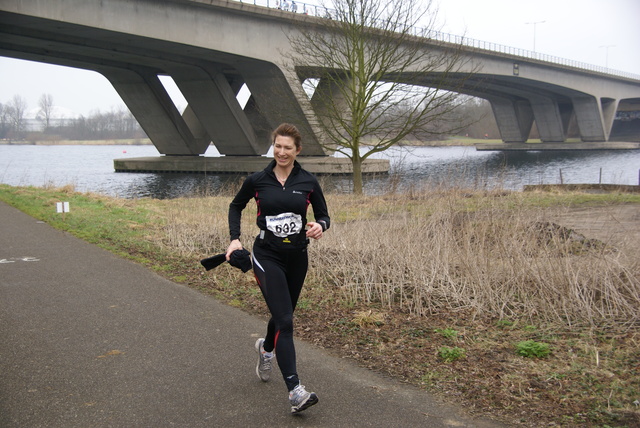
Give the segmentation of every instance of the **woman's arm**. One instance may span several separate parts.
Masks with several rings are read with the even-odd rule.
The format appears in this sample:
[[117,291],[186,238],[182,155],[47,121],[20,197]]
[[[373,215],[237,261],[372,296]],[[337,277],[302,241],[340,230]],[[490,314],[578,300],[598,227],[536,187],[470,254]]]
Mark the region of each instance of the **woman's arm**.
[[[330,218],[325,198],[322,190],[319,184],[317,182],[314,190],[310,196],[310,201],[313,209],[315,221],[320,227],[322,232],[326,231],[330,226]],[[311,222],[311,224],[315,222]]]
[[239,239],[241,234],[241,221],[242,213],[248,202],[254,195],[253,186],[251,183],[250,178],[247,178],[229,206],[228,217],[230,240],[231,241],[227,249],[226,256],[227,262],[230,258],[230,256],[233,251],[244,248],[243,247]]
[[230,238],[231,241],[239,239],[241,234],[241,222],[242,212],[248,202],[254,195],[253,186],[249,177],[244,182],[240,189],[230,204],[228,214],[228,219]]

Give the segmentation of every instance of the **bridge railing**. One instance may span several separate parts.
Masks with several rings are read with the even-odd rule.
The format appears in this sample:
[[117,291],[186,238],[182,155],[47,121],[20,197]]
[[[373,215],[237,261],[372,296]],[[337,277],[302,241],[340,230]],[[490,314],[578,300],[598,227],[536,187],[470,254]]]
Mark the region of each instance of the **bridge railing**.
[[474,48],[486,50],[550,63],[582,69],[636,80],[640,80],[640,74],[636,74],[578,61],[509,46],[470,38],[441,32],[428,32],[424,35],[418,33],[417,35],[441,41],[455,43]]
[[[469,47],[494,52],[566,66],[640,81],[640,74],[631,73],[546,54],[500,44],[488,42],[466,37],[419,27],[414,27],[412,32],[414,36],[450,43],[458,44]],[[285,11],[330,19],[338,15],[333,10],[321,6],[289,0],[237,0],[240,2],[251,3],[257,6],[279,9]]]

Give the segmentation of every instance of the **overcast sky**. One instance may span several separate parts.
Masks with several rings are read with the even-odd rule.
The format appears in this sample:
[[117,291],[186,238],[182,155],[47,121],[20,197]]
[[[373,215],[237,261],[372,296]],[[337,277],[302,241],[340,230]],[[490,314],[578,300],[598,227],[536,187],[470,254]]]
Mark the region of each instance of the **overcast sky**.
[[[443,26],[442,30],[476,39],[533,51],[541,53],[640,75],[640,0],[440,0],[439,20]],[[38,101],[42,94],[51,94],[55,105],[79,114],[87,115],[99,110],[104,112],[124,105],[115,91],[104,77],[94,72],[0,57],[0,103],[7,104],[17,93],[26,99],[28,109],[38,109]]]

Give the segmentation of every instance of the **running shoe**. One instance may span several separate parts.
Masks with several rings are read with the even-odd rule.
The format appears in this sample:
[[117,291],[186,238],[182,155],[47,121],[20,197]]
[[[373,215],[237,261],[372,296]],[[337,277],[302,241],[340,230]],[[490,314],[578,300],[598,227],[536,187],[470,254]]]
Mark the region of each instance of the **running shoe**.
[[269,381],[272,369],[272,361],[275,355],[272,352],[270,357],[263,347],[264,342],[264,338],[259,338],[255,344],[255,348],[259,355],[259,359],[256,368],[256,373],[259,378],[264,382]]
[[291,413],[294,414],[301,412],[306,409],[317,403],[318,399],[317,395],[313,392],[306,392],[304,385],[297,385],[289,394],[289,399],[291,406]]

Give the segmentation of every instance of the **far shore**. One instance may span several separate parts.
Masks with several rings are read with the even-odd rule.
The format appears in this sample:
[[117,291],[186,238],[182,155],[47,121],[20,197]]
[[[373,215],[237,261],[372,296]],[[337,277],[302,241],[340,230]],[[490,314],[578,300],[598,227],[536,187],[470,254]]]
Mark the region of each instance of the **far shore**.
[[[67,145],[154,145],[149,138],[138,138],[136,139],[117,139],[95,140],[0,140],[0,145],[44,145],[48,146]],[[425,141],[413,140],[402,142],[399,146],[416,146],[431,147],[454,146],[473,146],[477,144],[492,143],[502,143],[501,139],[477,139],[466,137],[452,137],[446,140],[430,141]]]
[[57,145],[152,145],[153,143],[147,138],[141,138],[139,139],[119,139],[97,140],[0,140],[0,145],[46,145],[50,146]]

